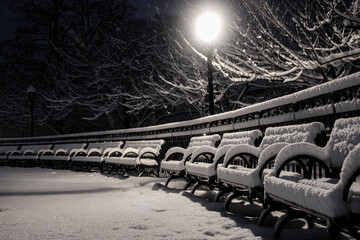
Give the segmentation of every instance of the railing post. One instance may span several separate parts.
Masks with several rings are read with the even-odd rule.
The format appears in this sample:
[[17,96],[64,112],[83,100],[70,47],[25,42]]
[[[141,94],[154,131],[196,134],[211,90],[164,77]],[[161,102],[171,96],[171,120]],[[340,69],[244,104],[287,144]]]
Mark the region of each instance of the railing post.
[[208,91],[209,109],[209,114],[212,115],[214,114],[214,103],[213,86],[213,73],[212,56],[212,52],[210,48],[209,48],[207,56],[208,75]]

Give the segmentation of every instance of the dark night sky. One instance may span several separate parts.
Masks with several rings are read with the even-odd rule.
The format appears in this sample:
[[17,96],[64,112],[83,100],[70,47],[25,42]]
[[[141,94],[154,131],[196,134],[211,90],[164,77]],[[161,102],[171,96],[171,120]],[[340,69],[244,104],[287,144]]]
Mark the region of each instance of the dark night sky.
[[8,7],[6,0],[0,0],[0,40],[11,38],[16,27],[16,25],[15,24],[8,21],[9,18],[13,17],[13,16],[9,10]]
[[[144,18],[149,17],[154,15],[158,13],[163,14],[176,13],[177,7],[182,5],[184,1],[176,0],[129,0],[133,4],[139,9],[136,15],[137,17]],[[11,18],[15,16],[10,12],[8,8],[8,4],[6,0],[0,0],[0,40],[7,39],[11,38],[16,27],[16,24],[8,21]]]

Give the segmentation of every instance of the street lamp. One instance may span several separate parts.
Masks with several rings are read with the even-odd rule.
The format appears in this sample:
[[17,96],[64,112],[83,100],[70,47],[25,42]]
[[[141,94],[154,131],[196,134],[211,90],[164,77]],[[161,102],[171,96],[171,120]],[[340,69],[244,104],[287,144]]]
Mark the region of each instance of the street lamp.
[[33,85],[29,85],[31,86],[27,89],[28,99],[29,97],[30,114],[30,136],[33,137],[34,129],[34,118],[33,114],[34,110],[34,105],[36,90],[34,86]]
[[210,115],[214,115],[214,103],[213,82],[213,76],[212,53],[212,48],[211,43],[217,38],[220,33],[221,29],[221,20],[219,16],[215,13],[211,12],[206,12],[198,17],[196,24],[196,31],[199,38],[204,42],[208,44],[207,58],[208,76],[208,89],[209,111]]

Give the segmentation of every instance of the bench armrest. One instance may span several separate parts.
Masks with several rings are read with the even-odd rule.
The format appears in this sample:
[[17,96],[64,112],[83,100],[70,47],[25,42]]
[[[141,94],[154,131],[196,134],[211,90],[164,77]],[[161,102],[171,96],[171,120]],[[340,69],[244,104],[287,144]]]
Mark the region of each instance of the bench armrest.
[[189,162],[197,162],[196,159],[200,156],[206,154],[210,154],[212,159],[213,159],[216,153],[217,148],[210,146],[199,146],[199,147],[195,149],[191,156],[191,158]]
[[86,156],[87,154],[87,150],[83,149],[73,149],[71,150],[69,155],[77,156],[82,154],[82,155]]
[[154,156],[154,157],[158,157],[160,153],[160,149],[157,148],[157,149],[149,147],[144,147],[146,148],[142,148],[139,153],[140,157],[140,158],[145,155],[148,154],[150,154]]
[[82,148],[79,149],[71,149],[68,155],[70,156],[68,157],[71,157],[77,155],[79,153],[85,153],[86,156],[86,150]]
[[351,186],[356,180],[360,175],[360,144],[359,144],[351,151],[344,161],[341,171],[340,175],[340,179],[338,185],[343,186],[344,190],[343,197],[344,201],[348,201],[349,199],[349,191]]
[[198,146],[192,146],[194,147],[187,148],[186,151],[185,150],[182,160],[180,161],[184,163],[185,166],[185,162],[190,160],[191,157],[194,151],[198,148],[200,147]]
[[289,143],[281,142],[277,143],[275,143],[270,145],[263,150],[259,156],[258,165],[255,169],[254,172],[256,172],[259,177],[260,180],[262,177],[263,172],[267,165],[273,163],[271,162],[275,162],[275,159],[279,152],[285,147],[289,145]]
[[28,149],[24,151],[22,155],[34,155],[35,154],[34,150]]
[[180,153],[180,154],[184,155],[184,154],[186,150],[186,149],[179,147],[174,147],[170,148],[166,153],[165,156],[164,161],[168,161],[168,158],[172,155],[176,153]]
[[124,149],[122,153],[123,154],[122,157],[125,157],[127,154],[132,153],[137,155],[138,157],[139,153],[139,149],[137,148],[129,147],[125,149]]
[[235,145],[230,148],[227,152],[225,156],[223,167],[227,167],[232,161],[235,157],[240,156],[243,154],[249,154],[254,156],[258,158],[259,157],[261,152],[260,148],[245,144],[238,144],[240,145]]
[[[297,143],[290,144],[282,149],[277,156],[275,160],[275,164],[273,170],[269,174],[269,176],[274,176],[278,177],[283,167],[288,163],[298,157],[305,157],[310,158],[313,160],[318,161],[318,163],[323,164],[328,168],[330,168],[330,158],[328,150],[326,148],[322,148],[310,143],[303,142]],[[306,167],[299,162],[302,167]]]
[[107,157],[110,157],[113,153],[118,154],[121,156],[123,152],[123,149],[119,148],[109,148],[104,151],[104,156],[107,152]]
[[55,155],[62,154],[67,155],[68,153],[67,149],[57,149],[54,154]]
[[40,150],[39,150],[37,154],[37,158],[38,158],[44,154],[47,150],[50,150],[48,149],[42,149]]
[[92,148],[88,150],[87,151],[87,156],[89,156],[94,153],[97,153],[98,155],[102,155],[103,152],[101,148]]
[[231,147],[235,145],[226,145],[224,146],[223,146],[217,149],[217,150],[214,157],[213,164],[215,165],[215,169],[217,169],[218,165],[222,159],[224,162],[225,156],[226,154]]
[[5,154],[9,156],[14,155],[21,155],[21,151],[19,150],[11,150],[13,151],[9,151]]

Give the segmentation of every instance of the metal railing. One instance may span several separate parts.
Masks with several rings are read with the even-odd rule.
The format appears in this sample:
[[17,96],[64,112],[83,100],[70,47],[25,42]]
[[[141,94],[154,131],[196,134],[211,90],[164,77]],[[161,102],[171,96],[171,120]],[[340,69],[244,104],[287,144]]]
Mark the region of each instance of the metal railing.
[[19,138],[0,138],[0,145],[18,145],[33,144],[79,142],[111,141],[120,140],[124,141],[131,140],[162,139],[166,140],[166,145],[171,146],[176,145],[185,147],[192,136],[216,133],[220,133],[256,129],[264,130],[270,126],[277,126],[310,122],[317,121],[323,122],[326,127],[327,135],[331,132],[332,127],[335,120],[342,117],[360,116],[360,73],[356,73],[345,77],[341,78],[288,95],[273,99],[265,102],[259,103],[233,111],[201,118],[193,120],[132,129],[95,132],[37,137]]

